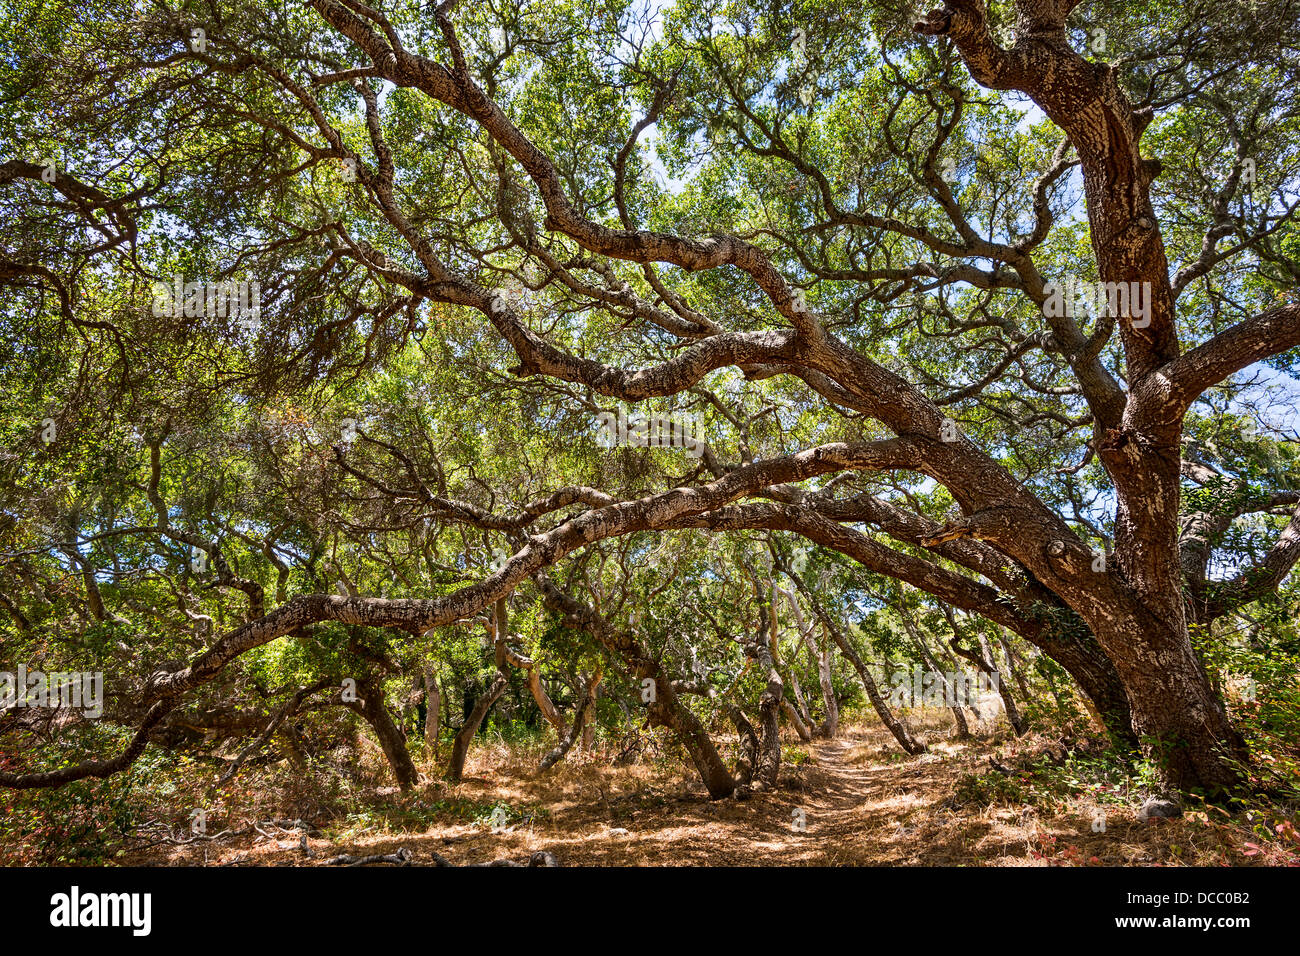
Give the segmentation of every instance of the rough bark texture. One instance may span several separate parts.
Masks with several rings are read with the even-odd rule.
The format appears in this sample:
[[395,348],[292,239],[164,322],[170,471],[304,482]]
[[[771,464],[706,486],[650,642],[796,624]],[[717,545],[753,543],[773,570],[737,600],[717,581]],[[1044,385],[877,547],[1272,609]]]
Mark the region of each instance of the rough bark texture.
[[405,736],[385,705],[381,681],[376,677],[367,677],[357,682],[358,699],[354,701],[342,701],[343,705],[361,715],[374,732],[402,790],[409,790],[418,783],[419,773],[408,751]]
[[[1180,357],[1173,284],[1149,188],[1160,167],[1142,157],[1139,142],[1152,113],[1136,111],[1120,87],[1115,69],[1086,59],[1070,47],[1064,24],[1075,3],[1051,0],[1018,3],[1016,41],[1005,50],[990,37],[983,0],[951,0],[916,25],[919,33],[950,36],[975,80],[988,88],[1025,92],[1068,136],[1080,159],[1093,249],[1101,281],[1146,284],[1151,312],[1144,324],[1118,317],[1130,392],[1126,396],[1094,371],[1079,376],[1099,425],[1098,454],[1116,486],[1115,566],[1109,587],[1083,588],[1077,584],[1057,590],[1085,619],[1116,668],[1129,698],[1133,729],[1148,753],[1160,759],[1167,786],[1175,790],[1199,786],[1214,793],[1238,785],[1248,756],[1243,738],[1232,726],[1191,645],[1187,627],[1178,544],[1182,431],[1185,411],[1196,394],[1238,368],[1248,354],[1294,344],[1300,329],[1286,327],[1282,314],[1263,314]],[[1048,555],[1067,565],[1071,550],[1063,539],[1049,538]],[[1060,322],[1059,337],[1068,338],[1071,331]]]
[[752,724],[738,705],[732,704],[727,710],[737,729],[740,752],[735,773],[738,791],[742,791],[751,785],[759,759],[760,742]]
[[766,607],[760,605],[760,619],[757,631],[747,647],[747,652],[766,676],[765,685],[759,700],[759,721],[761,732],[758,755],[752,786],[756,789],[771,790],[777,787],[779,777],[781,754],[779,716],[783,693],[783,682],[775,664],[772,653],[776,635],[776,619],[774,614],[769,624]]

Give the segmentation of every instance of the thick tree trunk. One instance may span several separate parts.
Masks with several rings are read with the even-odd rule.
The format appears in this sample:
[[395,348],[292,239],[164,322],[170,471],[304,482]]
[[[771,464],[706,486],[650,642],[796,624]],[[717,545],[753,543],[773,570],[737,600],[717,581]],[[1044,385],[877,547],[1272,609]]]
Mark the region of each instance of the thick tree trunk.
[[1229,719],[1185,633],[1171,632],[1166,623],[1152,619],[1142,627],[1106,635],[1108,644],[1115,649],[1116,665],[1130,693],[1133,726],[1147,755],[1156,759],[1163,770],[1163,782],[1168,790],[1185,791],[1197,786],[1212,794],[1238,787],[1250,757],[1244,739]]
[[653,678],[657,692],[656,700],[649,705],[650,723],[666,726],[677,734],[712,798],[719,799],[730,795],[735,789],[736,783],[702,724],[692,711],[681,702],[666,679],[657,676]]
[[760,697],[759,718],[761,729],[760,746],[754,774],[754,788],[772,790],[778,786],[781,753],[780,742],[779,715],[781,702],[784,698],[784,687],[782,679],[775,665],[771,649],[776,639],[775,616],[770,629],[764,615],[761,619],[758,631],[750,646],[752,656],[767,676],[765,687]]
[[407,748],[405,736],[385,705],[380,678],[368,678],[357,683],[361,698],[355,702],[343,702],[349,708],[360,714],[374,732],[402,790],[409,790],[418,783],[419,774]]
[[[1094,366],[1075,365],[1096,421],[1096,453],[1113,481],[1116,503],[1113,565],[1089,585],[1077,567],[1052,568],[1060,594],[1089,624],[1119,674],[1131,706],[1132,724],[1146,754],[1160,761],[1166,788],[1220,791],[1240,784],[1248,753],[1242,737],[1233,729],[1194,652],[1187,629],[1178,541],[1183,421],[1189,399],[1164,370],[1180,356],[1175,289],[1149,188],[1162,167],[1141,153],[1141,138],[1155,111],[1134,108],[1113,65],[1087,59],[1070,46],[1065,23],[1075,3],[1017,3],[1019,37],[1009,52],[990,39],[984,3],[950,3],[929,13],[914,26],[921,34],[950,36],[975,81],[990,88],[1025,92],[1067,134],[1079,157],[1093,249],[1099,278],[1145,294],[1140,322],[1135,313],[1112,315],[1123,349],[1127,393]],[[1059,315],[1049,320],[1062,340],[1081,341],[1079,329]],[[1055,540],[1046,553],[1067,564],[1068,544]]]

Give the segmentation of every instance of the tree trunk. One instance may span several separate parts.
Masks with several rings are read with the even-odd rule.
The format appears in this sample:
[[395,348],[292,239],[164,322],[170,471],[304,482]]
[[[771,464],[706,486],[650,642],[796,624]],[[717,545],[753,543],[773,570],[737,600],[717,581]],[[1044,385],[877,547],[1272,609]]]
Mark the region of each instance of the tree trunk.
[[905,720],[893,713],[879,691],[877,683],[859,654],[840,627],[806,586],[801,577],[787,569],[787,573],[795,583],[797,588],[809,599],[810,604],[826,631],[857,672],[875,712],[905,752],[910,755],[916,755],[927,751],[926,745],[915,737]]
[[949,707],[955,719],[957,740],[970,737],[971,733],[961,706],[961,702],[956,700],[952,686],[944,675],[938,663],[933,656],[913,618],[911,610],[900,601],[898,610],[901,621],[935,679],[942,683],[946,699],[953,702]]
[[[813,734],[810,720],[803,715],[807,712],[806,705],[801,710],[802,692],[796,676],[790,672],[790,685],[794,696],[793,700],[783,693],[780,705],[781,711],[785,713],[802,742],[811,742]],[[772,639],[770,645],[770,654],[774,665],[779,671],[783,664],[781,656],[778,634],[778,617],[774,600],[771,605],[772,609]]]
[[344,706],[360,714],[374,732],[402,790],[409,790],[418,783],[419,773],[407,749],[406,738],[385,705],[380,677],[368,677],[358,682],[359,701],[344,702]]
[[738,705],[732,704],[729,708],[729,714],[737,728],[740,756],[737,763],[736,778],[738,789],[750,787],[758,763],[760,747],[759,740],[752,724]]
[[[975,81],[993,89],[1015,89],[1027,94],[1068,136],[1078,155],[1097,273],[1102,282],[1146,289],[1141,324],[1130,315],[1113,316],[1123,349],[1126,394],[1091,370],[1081,381],[1095,419],[1096,453],[1112,481],[1115,495],[1114,566],[1089,579],[1077,565],[1069,567],[1069,544],[1051,540],[1044,552],[1065,566],[1038,566],[1057,580],[1049,583],[1086,620],[1118,672],[1131,707],[1132,726],[1146,754],[1160,762],[1165,787],[1182,790],[1198,787],[1214,793],[1238,786],[1249,755],[1243,739],[1232,726],[1194,651],[1187,628],[1178,540],[1181,482],[1181,443],[1188,396],[1179,393],[1166,369],[1180,357],[1176,296],[1150,187],[1162,167],[1141,154],[1141,137],[1155,113],[1151,108],[1135,109],[1113,65],[1089,60],[1070,47],[1065,23],[1074,3],[1016,4],[1026,38],[1007,52],[989,39],[984,3],[947,3],[914,25],[924,35],[949,35]],[[1080,331],[1056,320],[1053,332],[1077,341]]]
[[990,647],[985,639],[980,637],[981,658],[985,663],[985,673],[994,681],[1009,722],[1016,736],[1022,736],[1027,731],[1028,726],[1019,708],[1008,679],[1004,678],[998,668]]
[[508,659],[506,640],[508,629],[507,599],[503,596],[496,601],[494,614],[492,618],[496,674],[492,682],[467,715],[461,728],[455,736],[447,773],[448,779],[457,783],[462,779],[464,767],[470,746],[489,710],[510,684],[505,671]]
[[905,720],[893,713],[879,691],[877,683],[860,656],[837,626],[827,628],[832,637],[853,666],[858,674],[873,708],[882,722],[890,731],[906,754],[915,755],[927,752],[927,746],[915,737]]
[[810,650],[814,655],[817,665],[820,685],[826,710],[826,717],[818,732],[820,736],[832,739],[837,735],[838,729],[839,711],[832,678],[832,660],[829,646],[818,647],[812,634],[808,633],[805,638]]
[[1184,791],[1196,787],[1215,795],[1240,785],[1249,757],[1245,741],[1230,721],[1192,647],[1185,628],[1180,633],[1152,617],[1141,629],[1126,630],[1123,637],[1107,634],[1107,644],[1115,649],[1116,666],[1128,689],[1132,705],[1132,722],[1147,755],[1156,759],[1162,770],[1162,782],[1169,791]]
[[558,740],[563,742],[569,733],[569,728],[564,719],[550,698],[542,682],[540,670],[533,660],[507,647],[505,651],[505,657],[513,665],[525,671],[529,690],[543,717],[555,728]]
[[497,671],[495,678],[483,695],[479,697],[460,730],[456,734],[446,776],[453,782],[458,782],[462,779],[465,762],[472,740],[491,707],[506,689],[508,682],[506,674],[502,671]]
[[609,650],[628,661],[639,681],[650,681],[649,700],[645,700],[649,724],[666,726],[678,735],[711,798],[720,800],[735,791],[736,783],[699,719],[679,698],[659,662],[642,647],[632,634],[615,628],[592,608],[560,590],[546,574],[538,574],[536,578],[548,606],[562,613],[575,624],[588,630]]
[[810,740],[812,735],[813,722],[810,709],[808,705],[796,672],[793,667],[787,667],[789,682],[793,695],[791,706],[798,716],[800,722],[806,725]]
[[426,709],[423,733],[426,746],[436,760],[438,756],[441,713],[441,692],[435,675],[432,670],[426,670],[423,676],[424,681]]
[[762,732],[757,762],[754,775],[754,785],[756,789],[775,790],[778,784],[780,764],[780,746],[779,713],[783,696],[783,682],[775,664],[771,650],[776,639],[775,616],[770,627],[765,614],[761,614],[759,628],[750,645],[752,656],[767,675],[766,685],[760,697],[759,718]]
[[539,766],[538,773],[543,774],[567,754],[582,733],[586,725],[586,716],[594,700],[600,676],[598,675],[588,681],[584,694],[575,711],[571,728],[560,740],[558,744],[544,757]]
[[838,729],[838,703],[835,697],[832,679],[829,649],[818,647],[814,636],[812,623],[806,621],[796,595],[790,591],[782,588],[776,588],[786,599],[791,608],[797,633],[807,648],[814,666],[818,675],[826,716],[822,724],[813,731],[814,736],[834,738]]
[[1022,736],[1027,729],[1009,685],[1000,672],[993,657],[988,644],[983,635],[979,635],[979,646],[969,646],[962,643],[962,637],[958,623],[950,608],[945,608],[944,612],[953,633],[948,643],[954,653],[974,665],[978,671],[986,675],[996,688],[1004,707],[1008,720],[1016,736]]
[[796,732],[802,742],[810,742],[813,738],[812,732],[792,703],[789,698],[783,698],[780,708],[790,721]]
[[660,675],[655,675],[656,699],[648,705],[650,723],[666,726],[677,734],[710,795],[714,799],[720,799],[734,792],[736,784],[708,734],[695,714],[683,704],[671,687],[671,682]]

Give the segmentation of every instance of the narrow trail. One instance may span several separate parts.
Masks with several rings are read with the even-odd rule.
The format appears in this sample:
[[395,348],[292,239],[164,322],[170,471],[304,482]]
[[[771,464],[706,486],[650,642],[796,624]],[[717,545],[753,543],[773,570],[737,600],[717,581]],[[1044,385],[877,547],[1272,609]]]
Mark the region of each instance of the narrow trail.
[[590,765],[548,778],[477,773],[452,790],[456,798],[473,800],[481,806],[542,807],[524,822],[495,831],[478,821],[334,842],[321,841],[317,858],[307,861],[276,848],[256,855],[256,862],[314,862],[328,855],[388,853],[405,846],[419,862],[431,861],[435,852],[457,863],[480,863],[503,857],[520,859],[537,850],[548,850],[566,865],[889,865],[968,860],[972,854],[964,836],[937,834],[932,819],[952,792],[954,778],[969,768],[976,755],[957,755],[960,746],[937,742],[935,752],[916,758],[904,758],[883,727],[848,727],[838,739],[793,745],[808,753],[806,762],[784,764],[781,789],[742,800],[709,801],[689,774],[647,779],[644,772]]
[[[1128,861],[1143,862],[1143,847],[1122,848],[1090,833],[1087,819],[1073,811],[1042,820],[1032,808],[961,806],[952,797],[966,774],[988,772],[987,758],[997,744],[986,740],[951,741],[944,728],[928,733],[930,753],[907,758],[883,727],[857,724],[830,741],[787,742],[780,789],[741,800],[709,801],[693,774],[672,762],[616,767],[590,760],[566,764],[539,779],[533,772],[536,760],[527,754],[481,751],[464,781],[456,787],[429,780],[413,795],[386,790],[371,793],[365,815],[370,824],[359,829],[337,820],[311,839],[309,858],[293,842],[243,841],[211,848],[208,863],[318,865],[340,852],[358,856],[408,850],[417,864],[433,863],[436,854],[460,865],[522,858],[542,849],[555,855],[562,865],[626,866],[721,865],[1042,865],[1033,852],[1041,833],[1051,833],[1093,852],[1123,853]],[[177,848],[166,856],[123,860],[148,864],[203,862],[192,848]],[[495,807],[509,808],[509,825],[494,828],[488,820]]]
[[[564,862],[594,865],[890,865],[972,859],[969,841],[988,836],[989,826],[980,824],[972,831],[942,833],[935,817],[956,817],[943,809],[958,776],[972,767],[983,748],[935,740],[930,754],[906,758],[883,727],[848,727],[838,739],[796,745],[809,755],[800,767],[787,762],[779,791],[743,800],[708,801],[694,786],[689,794],[608,794],[599,806],[583,800],[555,809],[545,823],[535,825],[531,833],[494,838],[511,847],[549,850]],[[480,839],[461,833],[472,846]]]

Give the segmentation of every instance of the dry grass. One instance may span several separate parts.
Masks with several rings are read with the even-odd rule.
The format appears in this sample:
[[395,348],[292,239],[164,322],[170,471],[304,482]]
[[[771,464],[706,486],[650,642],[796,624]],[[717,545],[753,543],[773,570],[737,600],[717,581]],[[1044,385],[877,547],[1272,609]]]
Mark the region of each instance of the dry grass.
[[[533,773],[541,749],[477,746],[459,785],[428,778],[414,794],[378,787],[363,795],[359,812],[329,821],[309,842],[315,856],[304,857],[292,832],[245,833],[200,845],[154,847],[119,858],[122,863],[164,864],[227,863],[318,865],[332,855],[390,853],[403,846],[424,864],[439,854],[458,864],[484,863],[501,858],[520,860],[537,850],[550,851],[565,865],[618,866],[741,865],[825,866],[906,865],[980,866],[1249,864],[1229,829],[1203,825],[1195,819],[1139,823],[1132,806],[1105,805],[1073,795],[1058,802],[962,799],[962,780],[991,772],[989,756],[1016,751],[1023,757],[1050,746],[1050,740],[1008,741],[997,735],[965,741],[950,740],[944,713],[919,722],[929,739],[930,753],[906,759],[883,727],[875,724],[848,725],[837,740],[786,745],[807,751],[809,759],[800,766],[785,762],[780,791],[742,800],[709,801],[689,769],[670,759],[613,767],[605,754],[576,756],[539,779]],[[231,805],[224,808],[229,820],[265,818],[272,808]],[[1106,832],[1093,832],[1096,811],[1106,811]],[[306,815],[280,809],[277,816]]]

